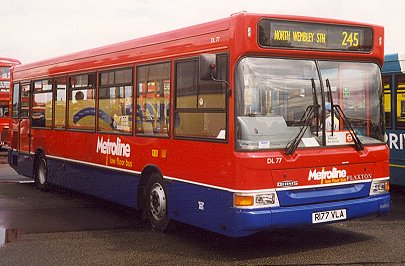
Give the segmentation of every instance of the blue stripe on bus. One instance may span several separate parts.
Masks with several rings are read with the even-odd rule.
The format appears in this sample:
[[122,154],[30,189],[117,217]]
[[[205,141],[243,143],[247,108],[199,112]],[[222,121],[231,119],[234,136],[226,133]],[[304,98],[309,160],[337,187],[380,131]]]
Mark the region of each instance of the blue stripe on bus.
[[139,180],[139,176],[133,174],[111,170],[107,170],[102,168],[54,159],[47,158],[48,168],[48,180],[55,185],[97,197],[129,207],[136,208],[137,190]]

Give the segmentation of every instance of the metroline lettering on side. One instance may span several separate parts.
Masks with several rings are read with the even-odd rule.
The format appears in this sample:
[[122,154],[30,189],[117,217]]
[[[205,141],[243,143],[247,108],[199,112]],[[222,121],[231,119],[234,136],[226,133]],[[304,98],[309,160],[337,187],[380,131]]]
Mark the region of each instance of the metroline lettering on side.
[[130,157],[130,145],[128,144],[122,143],[120,138],[118,136],[115,142],[111,142],[109,138],[105,142],[102,136],[101,139],[98,137],[96,152],[97,153],[99,153],[107,155],[121,156]]

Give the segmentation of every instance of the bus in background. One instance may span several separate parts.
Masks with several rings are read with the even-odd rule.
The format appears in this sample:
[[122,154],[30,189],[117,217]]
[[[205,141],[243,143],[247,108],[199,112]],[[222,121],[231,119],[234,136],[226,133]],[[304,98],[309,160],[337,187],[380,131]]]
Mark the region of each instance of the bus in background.
[[405,186],[405,152],[404,148],[405,140],[405,54],[386,54],[382,71],[384,98],[385,119],[386,127],[387,143],[390,149],[390,169],[391,183],[397,185]]
[[21,63],[17,60],[8,58],[0,57],[0,148],[8,144],[8,135],[10,118],[9,114],[10,94],[10,83],[11,85],[10,71],[11,67]]
[[[390,206],[389,181],[389,150],[384,141],[381,77],[380,69],[383,63],[383,28],[379,26],[328,19],[258,14],[242,12],[220,20],[34,63],[14,67],[12,87],[12,113],[9,164],[19,173],[33,178],[39,188],[47,189],[53,184],[142,210],[154,228],[164,232],[170,229],[173,221],[185,223],[232,237],[242,237],[271,228],[327,223],[386,213]],[[331,125],[330,129],[325,128],[328,120]]]

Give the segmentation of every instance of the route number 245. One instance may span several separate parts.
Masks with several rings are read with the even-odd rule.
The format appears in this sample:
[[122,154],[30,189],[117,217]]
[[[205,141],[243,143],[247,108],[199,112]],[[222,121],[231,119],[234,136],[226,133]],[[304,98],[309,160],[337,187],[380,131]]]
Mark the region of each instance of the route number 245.
[[358,46],[359,44],[359,33],[357,32],[349,32],[343,31],[342,34],[343,39],[342,42],[342,46]]

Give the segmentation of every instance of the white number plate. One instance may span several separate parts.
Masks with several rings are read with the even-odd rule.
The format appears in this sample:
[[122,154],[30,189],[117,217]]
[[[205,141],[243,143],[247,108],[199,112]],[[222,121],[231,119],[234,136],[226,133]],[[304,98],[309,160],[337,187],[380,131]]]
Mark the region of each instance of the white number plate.
[[312,223],[321,223],[334,221],[343,220],[347,219],[346,210],[347,209],[341,209],[337,210],[332,210],[328,211],[316,212],[312,213]]

